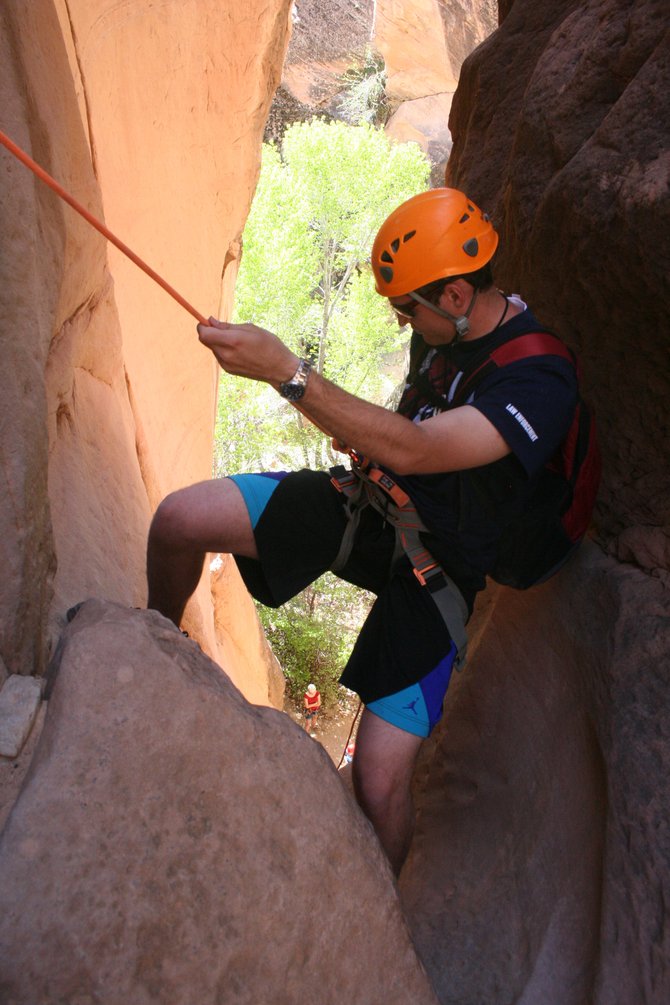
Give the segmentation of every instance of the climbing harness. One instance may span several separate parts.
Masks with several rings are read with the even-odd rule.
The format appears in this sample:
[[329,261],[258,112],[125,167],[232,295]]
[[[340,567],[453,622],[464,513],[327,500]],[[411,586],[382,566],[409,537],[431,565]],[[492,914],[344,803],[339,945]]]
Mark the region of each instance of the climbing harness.
[[468,607],[458,587],[426,548],[420,535],[428,531],[410,498],[387,473],[367,459],[351,451],[352,466],[350,470],[340,464],[330,469],[332,483],[346,498],[345,508],[348,520],[339,551],[329,570],[336,573],[344,567],[350,555],[362,511],[370,505],[395,529],[396,541],[391,566],[405,553],[411,564],[414,574],[421,585],[427,588],[442,618],[457,649],[455,665],[458,670],[464,666],[467,650],[467,634],[465,626],[468,616]]

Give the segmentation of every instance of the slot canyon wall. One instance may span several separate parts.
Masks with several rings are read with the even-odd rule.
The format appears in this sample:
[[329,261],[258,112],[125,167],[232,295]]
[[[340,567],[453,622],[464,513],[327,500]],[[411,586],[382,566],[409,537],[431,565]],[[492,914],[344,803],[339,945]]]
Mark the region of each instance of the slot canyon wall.
[[416,141],[431,159],[433,183],[442,184],[451,141],[448,119],[462,61],[497,25],[497,6],[494,0],[361,0],[353,4],[345,0],[332,0],[326,5],[317,0],[298,0],[293,10],[293,28],[280,85],[271,109],[266,135],[276,139],[287,124],[317,115],[347,120],[342,101],[345,90],[345,75],[353,67],[364,67],[367,53],[377,54],[383,61],[385,80],[382,116],[387,134],[400,142]]
[[[194,319],[1,147],[0,323],[7,365],[2,375],[2,550],[0,672],[42,674],[69,606],[93,595],[138,606],[145,604],[144,553],[149,519],[161,498],[176,488],[210,476],[217,373],[213,358],[197,341]],[[241,234],[257,177],[259,144],[288,41],[290,0],[267,7],[185,3],[153,5],[71,0],[40,0],[30,4],[4,2],[0,11],[2,129],[203,314],[225,315],[230,306]],[[278,675],[232,561],[216,573],[214,606],[205,575],[185,625],[255,701],[281,701]],[[217,638],[213,608],[226,609],[230,592],[236,599],[234,624]]]
[[525,595],[491,588],[478,606],[472,662],[448,697],[444,724],[425,755],[420,787],[420,823],[412,856],[400,880],[414,936],[443,1002],[591,1003],[595,1005],[658,1005],[670,999],[669,936],[665,908],[670,891],[669,778],[670,741],[669,454],[668,448],[670,152],[668,148],[670,48],[666,5],[655,0],[542,3],[514,0],[498,30],[464,63],[450,121],[455,143],[446,178],[488,209],[502,232],[496,275],[506,290],[521,290],[543,320],[581,354],[584,391],[596,411],[605,469],[592,542],[560,576]]
[[[271,706],[281,702],[273,664],[231,560],[201,586],[187,624],[206,654],[153,613],[130,609],[144,604],[144,540],[152,510],[167,491],[209,475],[216,383],[212,359],[197,343],[193,320],[0,148],[0,330],[6,362],[2,376],[0,674],[48,676],[42,735],[29,741],[24,757],[0,765],[15,781],[10,800],[0,801],[0,1000],[21,1004],[69,1002],[302,1002],[317,973],[320,1000],[505,1005],[664,1005],[670,998],[666,905],[670,899],[670,770],[668,548],[668,76],[667,12],[661,0],[514,0],[500,5],[501,27],[465,61],[449,120],[454,142],[447,178],[489,209],[501,231],[500,283],[523,292],[542,318],[578,350],[601,431],[605,468],[593,540],[558,578],[525,595],[490,587],[475,611],[469,665],[450,690],[443,722],[422,753],[416,780],[418,832],[397,892],[370,828],[346,795],[324,751]],[[237,4],[7,0],[0,8],[0,125],[201,311],[225,316],[230,306],[241,232],[254,187],[261,139],[289,40],[292,12],[289,1]],[[388,34],[376,42],[401,80],[412,80],[392,25],[452,25],[451,35],[485,34],[491,5],[400,2],[350,5],[366,16],[383,13]],[[401,100],[448,94],[435,127],[443,143],[452,80],[465,50],[455,46],[448,65],[431,56],[438,82]],[[303,812],[305,778],[320,791],[318,813]],[[65,628],[66,607],[89,596],[95,599]]]

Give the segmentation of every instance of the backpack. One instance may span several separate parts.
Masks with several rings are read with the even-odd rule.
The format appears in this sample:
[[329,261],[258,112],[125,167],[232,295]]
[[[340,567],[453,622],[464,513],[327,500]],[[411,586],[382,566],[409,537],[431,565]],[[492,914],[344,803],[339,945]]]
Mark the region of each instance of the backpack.
[[[545,581],[557,572],[579,545],[589,526],[600,481],[601,461],[593,416],[582,399],[578,398],[570,427],[564,441],[540,474],[538,486],[532,510],[521,513],[505,526],[499,543],[496,561],[489,574],[498,583],[520,589],[525,589]],[[578,372],[576,357],[556,336],[547,331],[537,331],[516,336],[499,345],[463,375],[451,405],[462,404],[485,377],[498,367],[533,356],[556,355],[568,360]]]

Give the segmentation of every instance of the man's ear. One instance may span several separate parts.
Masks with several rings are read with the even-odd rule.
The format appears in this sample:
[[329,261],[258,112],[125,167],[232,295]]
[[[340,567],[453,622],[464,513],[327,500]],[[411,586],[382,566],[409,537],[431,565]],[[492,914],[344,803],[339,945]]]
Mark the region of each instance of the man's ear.
[[464,280],[459,278],[452,282],[446,282],[437,305],[451,313],[461,315],[468,305],[470,297],[468,294],[469,286]]

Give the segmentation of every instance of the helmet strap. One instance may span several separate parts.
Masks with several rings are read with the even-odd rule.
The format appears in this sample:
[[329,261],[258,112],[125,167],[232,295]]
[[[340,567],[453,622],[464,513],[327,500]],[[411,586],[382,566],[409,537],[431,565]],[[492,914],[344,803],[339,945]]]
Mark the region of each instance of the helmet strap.
[[427,300],[415,291],[410,291],[408,294],[412,299],[420,303],[439,315],[449,320],[454,324],[456,331],[456,336],[452,343],[455,344],[461,340],[468,332],[470,328],[469,318],[477,298],[479,290],[474,287],[472,298],[465,314],[458,316],[453,315]]

